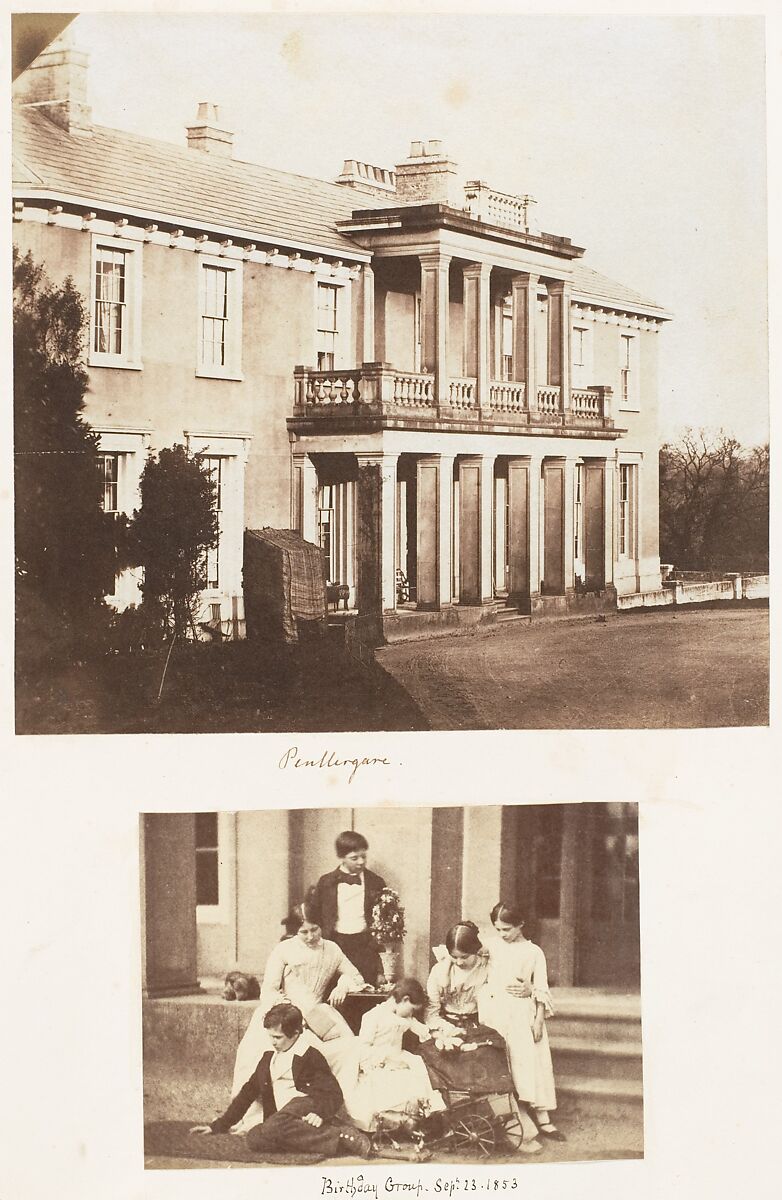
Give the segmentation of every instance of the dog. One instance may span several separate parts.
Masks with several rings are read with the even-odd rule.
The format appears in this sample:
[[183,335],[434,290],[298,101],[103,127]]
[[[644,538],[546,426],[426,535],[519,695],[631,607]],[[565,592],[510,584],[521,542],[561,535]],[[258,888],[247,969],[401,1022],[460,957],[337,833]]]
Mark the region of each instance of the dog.
[[256,1000],[260,998],[260,985],[256,977],[239,971],[230,971],[225,978],[224,989],[222,994],[224,999],[232,1001]]

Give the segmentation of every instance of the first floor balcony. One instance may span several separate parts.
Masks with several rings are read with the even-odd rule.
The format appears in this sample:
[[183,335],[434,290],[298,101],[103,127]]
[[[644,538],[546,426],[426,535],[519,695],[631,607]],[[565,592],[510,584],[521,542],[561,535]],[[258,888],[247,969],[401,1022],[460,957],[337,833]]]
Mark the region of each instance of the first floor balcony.
[[295,394],[291,426],[298,432],[308,429],[323,430],[328,423],[337,428],[355,430],[404,427],[425,428],[481,427],[492,431],[507,428],[539,429],[547,434],[572,431],[580,436],[593,430],[601,436],[619,436],[621,431],[614,428],[610,386],[571,388],[560,385],[537,385],[531,395],[524,381],[488,380],[482,389],[478,377],[446,377],[438,390],[435,373],[398,370],[387,362],[374,362],[352,369],[314,370],[301,366],[295,369]]

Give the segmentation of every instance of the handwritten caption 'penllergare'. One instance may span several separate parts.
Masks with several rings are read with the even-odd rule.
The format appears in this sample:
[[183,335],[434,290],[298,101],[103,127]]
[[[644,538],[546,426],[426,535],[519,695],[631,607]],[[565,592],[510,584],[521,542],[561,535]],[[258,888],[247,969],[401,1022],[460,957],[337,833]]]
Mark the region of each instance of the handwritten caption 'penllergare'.
[[332,1179],[327,1176],[321,1176],[320,1196],[343,1196],[353,1198],[369,1196],[379,1200],[380,1195],[402,1197],[419,1197],[424,1194],[441,1195],[451,1197],[458,1193],[495,1193],[516,1191],[519,1183],[515,1177],[479,1176],[455,1174],[444,1177],[437,1176],[426,1179],[399,1180],[390,1174],[381,1179],[376,1176],[372,1179],[365,1178],[362,1174],[343,1180]]
[[320,757],[309,758],[299,755],[298,746],[293,746],[286,751],[278,762],[279,769],[284,770],[289,768],[344,769],[348,771],[348,783],[352,783],[359,769],[366,767],[390,766],[390,760],[386,757],[342,757],[333,751],[324,751]]

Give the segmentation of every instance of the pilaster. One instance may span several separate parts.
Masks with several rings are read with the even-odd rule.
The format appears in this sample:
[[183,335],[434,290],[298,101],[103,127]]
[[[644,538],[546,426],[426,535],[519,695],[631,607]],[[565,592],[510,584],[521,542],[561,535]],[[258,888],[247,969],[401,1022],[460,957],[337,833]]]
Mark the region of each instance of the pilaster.
[[317,471],[308,454],[294,450],[292,456],[291,519],[292,526],[308,541],[318,543],[317,504]]
[[361,270],[362,296],[362,362],[367,363],[376,361],[375,350],[375,302],[374,273],[371,265],[365,264]]
[[470,263],[463,268],[464,290],[464,370],[467,377],[476,379],[477,402],[479,408],[487,406],[489,397],[489,326],[491,265],[484,263]]
[[571,285],[565,281],[555,280],[548,283],[549,303],[549,383],[553,386],[559,386],[561,393],[561,410],[566,413],[570,408],[571,321],[570,312]]
[[512,284],[513,362],[513,376],[515,381],[525,382],[526,408],[531,409],[537,408],[537,391],[535,337],[537,306],[538,275],[529,273],[520,273],[514,277]]
[[447,358],[448,336],[449,278],[450,256],[437,251],[420,256],[421,272],[421,323],[422,355],[421,370],[434,374],[434,396],[438,405],[446,405],[448,401],[448,362]]

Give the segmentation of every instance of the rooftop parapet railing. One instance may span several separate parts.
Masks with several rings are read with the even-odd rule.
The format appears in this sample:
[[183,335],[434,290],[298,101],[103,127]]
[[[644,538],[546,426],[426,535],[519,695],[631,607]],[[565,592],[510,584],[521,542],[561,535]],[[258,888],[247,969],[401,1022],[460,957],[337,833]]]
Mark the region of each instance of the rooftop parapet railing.
[[484,182],[477,180],[468,182],[465,186],[466,207],[471,217],[489,224],[535,234],[539,232],[535,216],[536,201],[529,195],[513,195],[497,191]]

